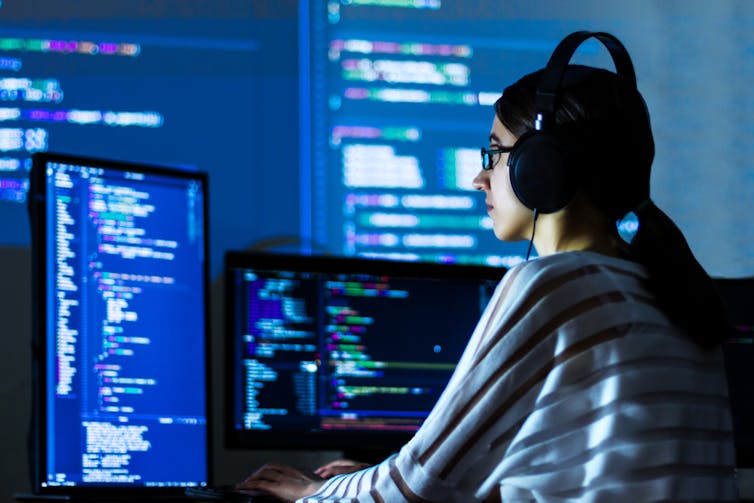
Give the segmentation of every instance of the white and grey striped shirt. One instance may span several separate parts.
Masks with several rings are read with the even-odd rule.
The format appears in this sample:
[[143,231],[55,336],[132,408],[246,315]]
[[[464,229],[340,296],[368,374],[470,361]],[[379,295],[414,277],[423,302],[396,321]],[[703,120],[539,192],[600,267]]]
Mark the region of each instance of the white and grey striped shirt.
[[302,502],[474,502],[498,493],[503,502],[596,502],[735,501],[734,449],[725,375],[720,350],[704,352],[668,322],[645,287],[647,273],[639,264],[590,252],[579,251],[553,254],[516,266],[506,273],[478,324],[450,382],[420,430],[400,452],[372,468],[329,479],[319,491]]

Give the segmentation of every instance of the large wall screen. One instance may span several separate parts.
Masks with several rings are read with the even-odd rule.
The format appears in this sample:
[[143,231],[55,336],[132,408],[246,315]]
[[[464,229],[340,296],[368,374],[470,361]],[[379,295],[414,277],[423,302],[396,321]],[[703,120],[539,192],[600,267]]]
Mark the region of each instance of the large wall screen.
[[[510,266],[523,258],[527,243],[502,244],[493,237],[482,194],[472,191],[471,182],[480,167],[479,147],[486,146],[494,112],[492,106],[502,89],[524,74],[544,66],[558,41],[575,30],[609,31],[619,37],[631,53],[637,72],[638,84],[650,107],[657,146],[652,197],[683,229],[700,260],[714,276],[740,276],[754,272],[754,231],[744,220],[754,190],[754,124],[751,120],[754,94],[749,83],[754,75],[754,33],[749,28],[754,17],[754,4],[689,2],[680,4],[648,0],[626,3],[435,0],[413,1],[379,0],[310,0],[301,4],[301,71],[304,141],[302,156],[303,233],[336,253],[397,258]],[[574,61],[613,69],[606,50],[593,40],[579,48]]]

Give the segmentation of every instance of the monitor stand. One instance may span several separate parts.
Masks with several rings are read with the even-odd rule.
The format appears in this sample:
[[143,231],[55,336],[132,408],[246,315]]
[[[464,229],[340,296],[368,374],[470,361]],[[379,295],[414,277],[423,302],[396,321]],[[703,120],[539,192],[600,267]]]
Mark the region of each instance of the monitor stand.
[[12,495],[16,501],[23,502],[41,502],[45,501],[49,502],[60,501],[71,501],[74,499],[69,495],[52,495],[44,494],[46,495],[27,493],[16,493]]

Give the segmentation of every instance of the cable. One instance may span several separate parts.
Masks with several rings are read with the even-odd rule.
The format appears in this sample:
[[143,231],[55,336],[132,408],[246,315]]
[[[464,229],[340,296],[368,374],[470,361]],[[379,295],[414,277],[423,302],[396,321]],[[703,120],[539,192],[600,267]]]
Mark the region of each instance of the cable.
[[536,227],[536,223],[538,216],[538,210],[535,208],[533,211],[533,215],[532,232],[527,252],[526,257],[526,261],[528,261],[529,260],[532,249],[534,236]]

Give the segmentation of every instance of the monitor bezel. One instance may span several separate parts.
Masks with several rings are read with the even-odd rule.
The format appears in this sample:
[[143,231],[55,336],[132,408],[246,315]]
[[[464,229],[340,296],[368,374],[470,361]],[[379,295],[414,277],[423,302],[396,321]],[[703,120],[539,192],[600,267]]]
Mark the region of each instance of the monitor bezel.
[[46,361],[48,335],[46,319],[47,307],[47,254],[50,246],[55,246],[48,242],[47,181],[46,170],[48,163],[52,162],[179,178],[198,181],[203,186],[203,262],[202,279],[204,286],[204,364],[207,377],[205,381],[206,454],[204,481],[198,481],[198,486],[212,484],[212,434],[210,368],[211,359],[209,334],[211,325],[209,303],[210,288],[209,273],[209,195],[208,174],[202,170],[139,162],[135,162],[59,152],[37,152],[32,155],[32,167],[29,175],[30,183],[27,200],[31,234],[31,262],[32,294],[31,305],[32,406],[30,430],[30,465],[31,487],[34,494],[43,497],[89,498],[170,497],[183,495],[187,486],[163,486],[106,484],[66,485],[54,486],[42,485],[45,477],[47,437]]
[[712,278],[722,299],[731,330],[729,340],[723,344],[722,349],[725,364],[734,440],[736,452],[736,467],[740,469],[754,469],[754,427],[751,426],[754,419],[754,407],[749,399],[754,389],[750,376],[751,363],[754,358],[754,345],[751,341],[754,336],[754,314],[751,310],[751,304],[754,299],[754,277],[744,277],[740,278]]
[[[344,452],[346,456],[356,457],[363,461],[376,461],[397,450],[412,438],[413,433],[383,432],[286,432],[243,430],[235,428],[235,381],[235,343],[233,322],[235,305],[232,301],[235,285],[232,275],[235,269],[259,269],[332,273],[360,273],[398,277],[431,277],[437,279],[456,279],[489,280],[496,285],[507,269],[494,266],[398,261],[349,256],[317,255],[247,251],[227,251],[224,258],[224,295],[225,313],[224,317],[225,351],[225,446],[229,449],[264,450],[324,450]],[[469,337],[474,327],[470,326]]]

